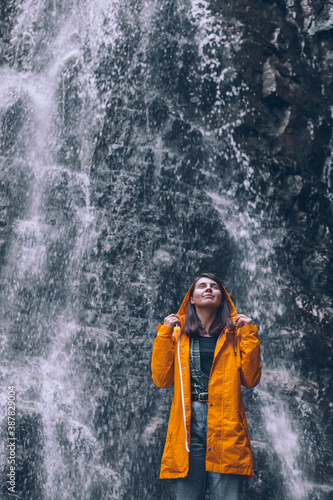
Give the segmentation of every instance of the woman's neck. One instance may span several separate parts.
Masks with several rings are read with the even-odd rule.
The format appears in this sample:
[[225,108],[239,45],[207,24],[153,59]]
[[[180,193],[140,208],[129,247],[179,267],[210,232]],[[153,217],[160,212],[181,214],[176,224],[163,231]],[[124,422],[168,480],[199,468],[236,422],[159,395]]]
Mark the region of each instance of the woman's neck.
[[203,327],[205,332],[204,336],[209,336],[209,329],[210,327],[213,323],[215,319],[216,315],[216,309],[201,309],[197,307],[196,310],[197,315]]

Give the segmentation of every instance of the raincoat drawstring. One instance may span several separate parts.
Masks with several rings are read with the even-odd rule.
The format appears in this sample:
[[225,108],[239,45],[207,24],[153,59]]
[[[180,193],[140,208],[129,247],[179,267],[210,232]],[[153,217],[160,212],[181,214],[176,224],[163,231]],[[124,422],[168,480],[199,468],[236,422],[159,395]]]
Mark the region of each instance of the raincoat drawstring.
[[178,359],[179,367],[180,379],[180,383],[182,402],[183,419],[184,423],[185,433],[185,447],[188,453],[190,451],[188,445],[187,431],[186,422],[185,405],[184,394],[183,385],[182,370],[180,358],[180,344],[181,330],[179,326],[176,326],[174,330],[174,335],[176,335],[179,331],[177,346]]

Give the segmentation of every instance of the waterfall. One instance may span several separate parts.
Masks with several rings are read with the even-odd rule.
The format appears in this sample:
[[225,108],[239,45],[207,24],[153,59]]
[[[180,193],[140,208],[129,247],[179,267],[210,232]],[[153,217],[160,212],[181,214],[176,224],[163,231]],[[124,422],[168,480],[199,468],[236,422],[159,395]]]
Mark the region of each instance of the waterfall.
[[[71,2],[26,2],[19,5],[9,56],[10,64],[1,69],[1,104],[4,132],[9,138],[22,113],[22,123],[16,137],[16,146],[12,152],[4,149],[3,164],[20,183],[20,175],[25,182],[22,189],[27,191],[26,199],[18,198],[19,207],[10,241],[6,242],[6,256],[2,270],[1,307],[4,320],[2,327],[2,355],[7,361],[2,367],[2,408],[7,385],[15,386],[17,393],[17,438],[17,467],[15,492],[25,498],[82,498],[107,488],[109,498],[119,498],[117,472],[98,464],[102,449],[89,423],[89,409],[81,407],[82,375],[73,368],[72,344],[79,330],[76,313],[82,263],[86,250],[94,248],[95,228],[94,212],[90,202],[90,184],[89,173],[96,127],[103,112],[103,97],[99,97],[94,78],[94,65],[86,61],[85,44],[92,60],[100,46],[101,26],[112,13],[109,5]],[[113,25],[108,36],[103,33],[103,43],[111,43]]]
[[8,448],[2,448],[2,496],[41,500],[145,498],[170,499],[169,483],[158,482],[158,471],[172,392],[156,390],[150,378],[150,357],[156,324],[177,308],[193,277],[200,271],[216,272],[225,281],[239,312],[250,315],[259,326],[263,363],[263,380],[253,391],[243,390],[257,476],[243,485],[242,499],[327,500],[331,497],[328,420],[331,385],[328,328],[331,306],[328,280],[331,195],[331,139],[332,117],[327,104],[330,95],[329,58],[330,12],[313,13],[310,6],[281,2],[271,5],[218,4],[209,0],[164,1],[122,0],[11,0],[3,10],[0,77],[0,299],[2,318],[0,330],[2,432],[3,443],[11,443],[7,418],[10,396],[15,391],[15,489],[9,490]]

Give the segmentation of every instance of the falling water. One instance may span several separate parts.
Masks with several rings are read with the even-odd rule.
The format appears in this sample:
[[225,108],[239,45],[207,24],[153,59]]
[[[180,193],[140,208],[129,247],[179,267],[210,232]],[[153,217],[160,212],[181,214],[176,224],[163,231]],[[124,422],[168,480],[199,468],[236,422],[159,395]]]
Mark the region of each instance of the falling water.
[[[79,283],[78,271],[87,248],[94,248],[94,213],[90,204],[89,177],[94,134],[105,104],[101,93],[98,98],[94,75],[96,52],[102,43],[112,44],[114,23],[110,21],[107,29],[101,30],[101,25],[113,19],[112,5],[99,2],[54,2],[51,6],[46,2],[26,2],[21,4],[13,32],[9,66],[2,68],[0,82],[1,108],[3,114],[20,100],[29,115],[23,126],[22,141],[24,145],[16,160],[28,177],[27,188],[29,195],[15,226],[2,275],[1,304],[4,320],[2,327],[2,357],[8,359],[1,369],[3,382],[1,403],[4,410],[7,384],[15,386],[17,393],[18,432],[25,422],[32,435],[27,452],[32,468],[21,457],[16,486],[17,495],[24,492],[26,498],[82,498],[106,488],[110,498],[119,498],[117,473],[100,465],[101,447],[89,426],[88,412],[76,403],[82,387],[82,376],[74,371],[70,345],[79,332],[75,313]],[[19,447],[17,453],[23,457],[24,449]],[[89,50],[89,61],[85,54]]]

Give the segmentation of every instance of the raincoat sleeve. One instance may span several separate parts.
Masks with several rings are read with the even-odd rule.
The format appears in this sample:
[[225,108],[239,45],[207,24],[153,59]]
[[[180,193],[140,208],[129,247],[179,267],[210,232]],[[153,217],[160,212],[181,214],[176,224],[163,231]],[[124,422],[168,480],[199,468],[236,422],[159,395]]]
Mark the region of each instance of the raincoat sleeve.
[[174,328],[159,324],[156,329],[158,333],[154,341],[151,366],[152,370],[152,377],[156,385],[161,388],[166,388],[172,385],[174,378],[174,354],[173,329]]
[[251,324],[240,327],[240,343],[241,365],[241,381],[242,385],[248,388],[254,388],[259,383],[261,376],[260,349],[260,344],[257,333],[258,329],[256,325]]

